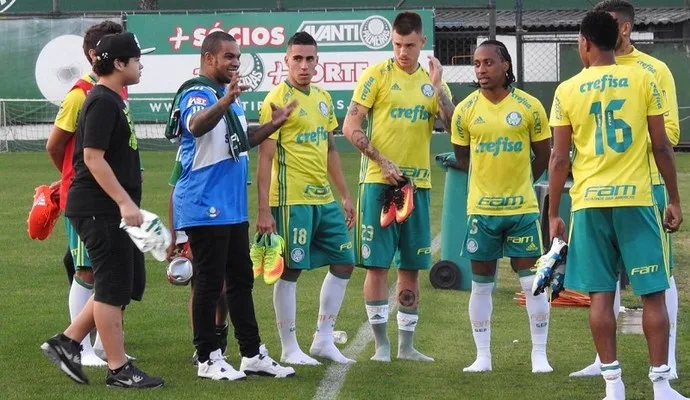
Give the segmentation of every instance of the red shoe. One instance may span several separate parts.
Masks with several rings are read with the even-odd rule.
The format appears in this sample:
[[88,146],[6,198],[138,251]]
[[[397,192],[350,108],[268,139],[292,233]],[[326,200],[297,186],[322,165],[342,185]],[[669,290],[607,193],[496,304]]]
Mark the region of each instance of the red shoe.
[[413,200],[415,187],[410,179],[406,179],[406,181],[401,183],[395,190],[393,201],[395,205],[395,218],[398,223],[402,223],[407,219],[414,209],[414,202]]
[[36,188],[32,207],[27,221],[29,238],[34,239],[43,240],[49,237],[57,220],[60,215],[61,211],[59,207],[59,185],[54,184],[50,186],[42,185]]
[[396,189],[394,186],[388,186],[384,191],[381,199],[382,207],[380,217],[380,224],[382,228],[386,228],[394,222],[396,218],[396,208],[393,200]]

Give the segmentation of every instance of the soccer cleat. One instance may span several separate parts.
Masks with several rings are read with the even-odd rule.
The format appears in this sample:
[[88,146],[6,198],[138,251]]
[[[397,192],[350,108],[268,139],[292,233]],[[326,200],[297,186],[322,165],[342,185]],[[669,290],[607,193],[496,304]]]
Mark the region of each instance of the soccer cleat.
[[264,266],[264,279],[265,283],[270,285],[273,284],[281,277],[284,270],[284,263],[283,254],[285,246],[284,238],[277,234],[273,233],[266,238],[264,261],[263,268]]
[[265,345],[260,345],[259,354],[251,358],[243,357],[241,362],[240,371],[247,375],[254,375],[267,376],[277,378],[293,377],[295,374],[295,370],[291,367],[284,367],[280,365],[269,356]]
[[264,257],[266,249],[266,241],[267,239],[265,234],[260,234],[257,232],[254,237],[254,242],[250,249],[250,259],[251,257],[254,279],[258,278],[260,275],[264,273]]
[[396,188],[395,186],[388,186],[383,192],[380,200],[382,204],[380,219],[380,224],[382,228],[385,228],[392,224],[396,219],[396,208],[394,203],[393,198]]
[[558,298],[560,293],[564,288],[565,268],[565,263],[560,263],[554,270],[552,274],[550,288],[551,286],[551,300],[554,300]]
[[566,262],[567,252],[567,243],[558,237],[557,237],[553,239],[552,245],[549,251],[538,259],[535,265],[536,271],[536,276],[533,284],[532,291],[534,296],[537,296],[542,293],[551,285],[554,272],[557,268]]
[[88,384],[88,378],[82,369],[80,350],[80,345],[74,342],[63,335],[59,334],[52,337],[42,344],[41,348],[46,356],[74,381],[80,384]]
[[414,202],[413,200],[415,188],[411,180],[405,178],[405,181],[399,184],[394,193],[393,198],[393,203],[394,201],[396,211],[395,216],[397,223],[402,223],[407,219],[414,209]]
[[198,377],[215,380],[228,380],[233,381],[246,379],[246,375],[242,372],[236,370],[225,361],[220,349],[218,349],[210,354],[210,358],[206,361],[198,364]]
[[163,378],[150,376],[135,366],[129,361],[117,374],[113,374],[109,369],[106,378],[106,385],[110,387],[129,388],[155,388],[163,386],[164,382]]

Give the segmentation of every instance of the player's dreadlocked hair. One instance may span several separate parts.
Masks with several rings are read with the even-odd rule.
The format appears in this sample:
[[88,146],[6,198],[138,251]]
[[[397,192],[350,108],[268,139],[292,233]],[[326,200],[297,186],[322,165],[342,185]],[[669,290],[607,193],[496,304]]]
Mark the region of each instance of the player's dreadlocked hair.
[[[508,63],[509,67],[505,75],[505,81],[502,87],[506,88],[506,89],[516,81],[513,71],[512,59],[504,43],[500,41],[494,40],[486,40],[479,45],[479,47],[484,46],[491,45],[496,47],[497,53],[502,61]],[[473,81],[470,85],[475,88],[479,88],[480,86],[479,81]]]
[[585,16],[580,26],[580,34],[589,41],[595,44],[598,49],[602,51],[611,51],[615,49],[618,36],[618,24],[611,15],[604,11],[590,11]]
[[635,16],[635,12],[634,7],[630,2],[623,0],[605,0],[600,2],[595,6],[593,10],[596,11],[614,12],[618,14],[619,17],[622,16],[626,22],[634,23]]

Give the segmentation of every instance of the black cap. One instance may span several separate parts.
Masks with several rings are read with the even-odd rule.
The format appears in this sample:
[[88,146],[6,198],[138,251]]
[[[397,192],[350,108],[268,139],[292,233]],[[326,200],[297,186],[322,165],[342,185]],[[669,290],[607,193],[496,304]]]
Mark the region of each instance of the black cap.
[[151,48],[141,49],[138,41],[135,35],[130,32],[122,32],[124,33],[110,34],[103,36],[96,46],[96,54],[97,60],[101,60],[121,58],[139,57],[143,54],[148,54],[153,52],[156,48]]

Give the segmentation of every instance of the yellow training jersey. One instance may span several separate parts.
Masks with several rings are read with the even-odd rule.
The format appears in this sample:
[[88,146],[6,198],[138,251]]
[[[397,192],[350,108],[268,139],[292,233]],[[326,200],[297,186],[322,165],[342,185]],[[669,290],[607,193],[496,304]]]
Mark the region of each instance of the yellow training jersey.
[[[366,133],[373,147],[397,165],[406,177],[410,177],[418,188],[431,188],[430,159],[430,142],[436,116],[439,110],[437,97],[427,71],[420,67],[412,75],[399,68],[392,58],[366,68],[358,80],[353,95],[353,101],[370,109]],[[363,155],[361,164],[360,183],[389,183],[383,176],[379,165]],[[444,87],[450,97],[450,91],[444,83]]]
[[[83,89],[75,87],[63,98],[54,125],[63,130],[72,133],[76,132],[78,116],[81,109],[86,99],[86,95]],[[97,82],[89,73],[80,78],[95,85]]]
[[271,121],[272,112],[270,104],[282,107],[296,99],[299,103],[283,126],[270,137],[277,141],[277,150],[273,159],[269,206],[308,204],[324,204],[333,201],[327,170],[328,148],[328,133],[333,131],[338,126],[330,93],[312,84],[307,94],[284,81],[270,91],[265,98],[260,111],[260,123],[263,124]]
[[470,147],[470,167],[468,187],[467,215],[513,215],[540,212],[534,190],[531,166],[531,143],[548,140],[551,136],[547,123],[548,119],[544,107],[538,99],[514,87],[506,98],[495,104],[490,101],[478,90],[471,94],[458,104],[453,115],[451,140],[453,144]]
[[652,75],[638,68],[618,65],[609,65],[586,68],[572,78],[560,84],[555,93],[551,114],[551,126],[572,126],[574,151],[572,166],[574,182],[570,191],[573,211],[585,208],[603,207],[652,206],[650,172],[647,149],[648,133],[647,116],[664,114],[667,110],[665,102]]
[[[643,69],[653,75],[658,85],[659,89],[664,97],[668,108],[668,112],[664,114],[665,129],[668,137],[672,145],[677,145],[680,139],[679,118],[677,98],[674,78],[671,72],[665,63],[649,55],[638,50],[633,47],[633,51],[629,54],[616,57],[616,64],[632,66]],[[651,172],[652,184],[661,184],[662,180],[654,159],[651,146],[651,140],[648,144],[649,159]]]

